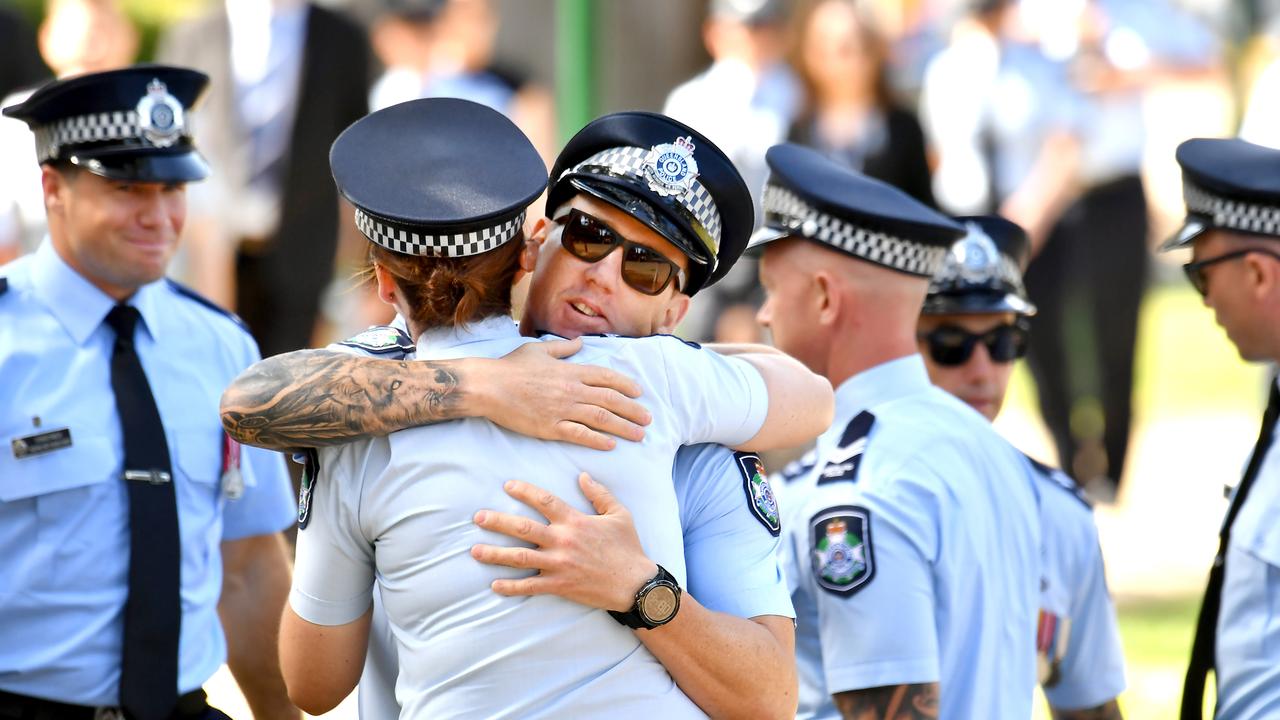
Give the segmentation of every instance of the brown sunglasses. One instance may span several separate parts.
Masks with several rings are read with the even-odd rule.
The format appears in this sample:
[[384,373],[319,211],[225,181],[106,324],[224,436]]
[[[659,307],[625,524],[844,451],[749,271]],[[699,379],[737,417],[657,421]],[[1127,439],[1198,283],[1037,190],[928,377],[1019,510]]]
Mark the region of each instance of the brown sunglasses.
[[573,209],[566,215],[554,220],[562,225],[561,245],[573,256],[588,263],[594,263],[606,258],[615,248],[622,247],[624,253],[621,269],[621,276],[624,283],[642,294],[656,296],[665,290],[674,279],[677,292],[685,285],[684,273],[677,264],[654,249],[625,239],[615,230],[595,217],[577,209]]

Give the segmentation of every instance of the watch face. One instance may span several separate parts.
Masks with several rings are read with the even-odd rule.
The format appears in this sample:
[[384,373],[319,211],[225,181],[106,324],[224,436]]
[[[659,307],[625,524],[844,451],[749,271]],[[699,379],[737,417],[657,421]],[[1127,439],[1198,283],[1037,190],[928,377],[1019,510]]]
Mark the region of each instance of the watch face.
[[670,620],[677,610],[678,602],[675,590],[668,585],[662,584],[654,587],[644,595],[640,609],[646,620],[651,623],[658,624],[664,623]]

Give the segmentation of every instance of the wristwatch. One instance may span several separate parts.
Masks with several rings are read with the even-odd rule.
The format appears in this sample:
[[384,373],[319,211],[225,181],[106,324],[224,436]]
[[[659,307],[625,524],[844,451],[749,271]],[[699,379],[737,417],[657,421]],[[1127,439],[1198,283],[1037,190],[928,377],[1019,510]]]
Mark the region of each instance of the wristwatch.
[[644,584],[636,594],[632,608],[626,612],[609,611],[616,621],[632,629],[652,629],[663,625],[671,621],[678,612],[682,590],[673,576],[659,565],[656,576]]

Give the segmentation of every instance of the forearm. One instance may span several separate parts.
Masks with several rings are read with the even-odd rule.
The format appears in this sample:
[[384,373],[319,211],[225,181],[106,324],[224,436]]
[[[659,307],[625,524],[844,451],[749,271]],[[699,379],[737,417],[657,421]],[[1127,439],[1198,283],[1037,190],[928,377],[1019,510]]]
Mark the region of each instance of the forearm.
[[299,718],[299,713],[288,698],[277,655],[278,621],[289,591],[289,573],[280,535],[273,534],[227,543],[224,547],[232,547],[228,561],[218,608],[227,640],[228,664],[255,717],[264,720],[276,718]]
[[940,688],[939,683],[927,683],[879,687],[838,693],[833,696],[834,703],[845,720],[922,720],[939,718]]
[[1117,701],[1114,699],[1096,707],[1074,710],[1062,710],[1051,708],[1052,717],[1056,720],[1124,720]]
[[761,375],[768,390],[768,410],[764,424],[756,435],[735,448],[741,450],[751,449],[757,451],[794,447],[808,443],[831,425],[834,409],[834,395],[828,379],[809,371],[802,363],[782,353],[766,353],[744,352],[735,356],[752,365]]
[[[794,632],[792,619],[773,616],[752,620],[708,610],[686,594],[674,619],[666,625],[652,630],[636,630],[637,636],[664,666],[684,693],[712,718],[793,718],[797,707],[797,682],[794,658]],[[742,672],[749,666],[752,672]]]
[[231,437],[242,443],[278,450],[339,444],[359,437],[384,435],[409,427],[482,414],[475,409],[476,394],[467,390],[471,381],[466,370],[486,360],[431,361],[417,362],[375,359],[322,350],[303,350],[270,357],[253,365],[236,378],[223,394],[221,408],[224,427]]

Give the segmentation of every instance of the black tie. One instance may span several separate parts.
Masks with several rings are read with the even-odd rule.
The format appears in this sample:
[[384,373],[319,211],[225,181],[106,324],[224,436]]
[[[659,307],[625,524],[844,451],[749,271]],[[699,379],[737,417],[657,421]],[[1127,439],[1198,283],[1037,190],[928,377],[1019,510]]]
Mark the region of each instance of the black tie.
[[111,363],[111,382],[123,431],[125,480],[129,498],[130,555],[128,599],[125,608],[120,694],[121,704],[135,720],[161,720],[169,716],[177,701],[179,635],[180,631],[180,538],[170,456],[158,408],[134,346],[134,332],[140,316],[135,307],[117,304],[105,318],[116,334]]
[[1231,528],[1257,476],[1271,444],[1280,410],[1280,388],[1273,377],[1269,400],[1258,440],[1242,480],[1230,505],[1220,533],[1220,543],[1211,571],[1199,615],[1188,669],[1185,677],[1180,716],[1181,720],[1200,720],[1202,716],[1204,692],[1208,672],[1215,667],[1216,634],[1225,570],[1225,563],[1230,537]]

